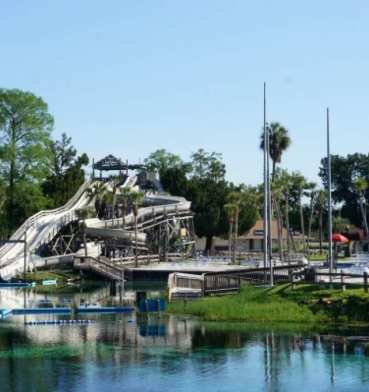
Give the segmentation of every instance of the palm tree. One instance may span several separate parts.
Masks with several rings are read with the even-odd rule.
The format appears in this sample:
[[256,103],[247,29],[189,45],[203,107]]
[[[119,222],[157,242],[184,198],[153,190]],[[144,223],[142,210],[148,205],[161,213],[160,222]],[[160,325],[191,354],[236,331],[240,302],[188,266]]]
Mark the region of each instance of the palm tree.
[[365,236],[368,236],[369,233],[368,228],[366,212],[366,203],[365,192],[368,188],[369,186],[368,182],[365,178],[359,177],[354,183],[355,190],[358,195],[358,201],[362,217],[363,226],[365,231]]
[[[276,165],[281,162],[283,152],[287,150],[291,143],[291,139],[289,133],[287,129],[277,122],[273,122],[267,125],[267,132],[269,132],[269,153],[272,160],[272,179],[273,181],[275,176],[276,170]],[[260,147],[263,151],[264,147],[264,133],[262,133]]]
[[132,192],[130,188],[128,188],[124,187],[126,188],[121,188],[120,192],[120,196],[122,201],[122,213],[123,225],[123,229],[125,226],[125,218],[127,213],[130,197]]
[[91,201],[95,200],[95,209],[98,217],[100,217],[101,204],[103,196],[107,191],[106,186],[107,185],[101,182],[97,182],[91,187],[87,189],[88,201],[88,203],[93,202]]
[[236,247],[238,235],[239,228],[238,226],[240,209],[242,204],[242,198],[243,196],[241,192],[233,191],[234,192],[230,192],[227,198],[229,204],[231,205],[234,212],[234,222],[233,241],[233,245],[232,262],[235,263],[236,261]]
[[304,218],[303,203],[303,197],[305,194],[306,189],[308,185],[306,180],[304,176],[297,174],[295,178],[297,187],[299,191],[299,201],[300,221],[300,228],[302,236],[303,245],[303,249],[304,253],[306,253],[306,249],[305,228]]
[[138,254],[137,233],[137,219],[139,206],[142,205],[143,200],[145,195],[141,192],[134,191],[130,193],[130,200],[132,204],[133,209],[134,221],[135,242],[135,266],[137,269],[138,265]]

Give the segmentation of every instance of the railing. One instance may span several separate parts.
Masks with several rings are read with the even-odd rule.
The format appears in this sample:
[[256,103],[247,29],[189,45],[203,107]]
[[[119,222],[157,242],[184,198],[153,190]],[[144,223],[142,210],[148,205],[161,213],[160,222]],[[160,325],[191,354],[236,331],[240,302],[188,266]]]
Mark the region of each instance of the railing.
[[225,275],[211,274],[204,274],[203,291],[204,295],[216,293],[222,293],[236,291],[240,290],[240,284],[241,280],[240,277],[234,277]]
[[78,269],[85,270],[91,270],[105,277],[113,280],[117,280],[121,281],[124,280],[124,269],[105,261],[100,258],[96,258],[88,256],[87,257],[79,256],[74,257],[74,267]]

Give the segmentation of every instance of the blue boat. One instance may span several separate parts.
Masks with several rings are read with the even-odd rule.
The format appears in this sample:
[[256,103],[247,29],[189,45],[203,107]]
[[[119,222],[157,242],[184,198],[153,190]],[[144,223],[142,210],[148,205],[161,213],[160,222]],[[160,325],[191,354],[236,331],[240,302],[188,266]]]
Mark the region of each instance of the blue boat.
[[37,314],[67,314],[71,313],[71,308],[57,307],[53,307],[55,308],[23,308],[13,309],[12,313],[15,315]]

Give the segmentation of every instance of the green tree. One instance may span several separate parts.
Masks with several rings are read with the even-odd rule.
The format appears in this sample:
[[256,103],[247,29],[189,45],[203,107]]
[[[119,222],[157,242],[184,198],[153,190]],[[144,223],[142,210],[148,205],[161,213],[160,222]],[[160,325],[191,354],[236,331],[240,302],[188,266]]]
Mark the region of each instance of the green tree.
[[[349,219],[352,224],[365,229],[364,225],[362,212],[360,209],[360,197],[358,201],[358,192],[355,182],[359,179],[364,179],[369,183],[369,154],[354,153],[346,156],[331,155],[332,169],[332,196],[333,202],[342,205],[341,212],[342,217]],[[321,165],[319,174],[325,187],[327,188],[328,177],[327,168],[327,158],[321,159]],[[369,190],[365,189],[360,191],[361,197],[365,197],[365,204],[367,203],[369,195]]]
[[149,155],[144,161],[146,166],[149,171],[156,171],[160,174],[164,173],[168,169],[176,167],[181,166],[183,163],[182,159],[178,155],[170,153],[164,149],[158,149]]
[[42,187],[44,193],[50,200],[50,205],[53,207],[57,207],[64,204],[76,193],[78,189],[83,183],[85,179],[85,174],[83,168],[90,162],[86,154],[82,154],[81,156],[77,156],[77,150],[73,147],[71,138],[64,133],[63,133],[60,141],[54,141],[51,143],[52,161],[50,172],[45,181],[43,182]]
[[[276,165],[281,162],[282,156],[285,151],[290,147],[291,141],[288,130],[279,123],[277,122],[273,122],[267,125],[267,132],[269,132],[269,151],[270,157],[272,161],[272,180],[274,179],[276,172]],[[261,135],[261,140],[260,147],[263,151],[264,147],[264,131]]]
[[[29,188],[32,184],[34,196],[40,194],[37,190],[40,182],[47,174],[50,166],[51,148],[50,136],[53,126],[53,118],[48,111],[47,104],[40,98],[31,93],[15,89],[0,89],[0,174],[7,186],[7,201],[6,206],[9,228],[13,230],[25,217],[16,209],[21,209],[24,205],[23,199],[16,196],[26,182]],[[44,202],[37,200],[37,207]],[[21,203],[16,205],[16,200]]]
[[224,207],[227,202],[226,198],[229,191],[227,183],[225,180],[225,167],[220,154],[212,153],[208,153],[201,149],[191,155],[191,162],[193,170],[191,173],[188,188],[187,198],[192,201],[192,210],[195,212],[194,219],[196,234],[200,237],[205,237],[206,241],[205,252],[211,251],[213,237],[217,235],[222,235],[227,232],[227,215]]
[[101,182],[97,182],[87,189],[87,193],[89,201],[90,202],[94,201],[95,207],[95,211],[98,217],[101,218],[101,213],[102,201],[104,196],[107,192],[107,188],[105,184]]

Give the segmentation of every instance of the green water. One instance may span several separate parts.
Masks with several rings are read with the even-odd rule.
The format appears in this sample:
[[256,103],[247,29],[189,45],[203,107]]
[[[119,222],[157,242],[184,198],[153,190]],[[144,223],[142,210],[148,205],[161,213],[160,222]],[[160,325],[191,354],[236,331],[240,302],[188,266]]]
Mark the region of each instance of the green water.
[[[87,325],[64,325],[26,326],[23,322],[35,319],[44,319],[48,316],[15,316],[0,324],[0,392],[15,391],[84,391],[179,391],[299,391],[369,391],[369,359],[365,341],[348,337],[354,335],[369,335],[368,331],[347,329],[335,332],[341,336],[334,337],[304,328],[285,326],[264,326],[241,324],[207,324],[190,318],[157,316],[141,317],[131,315],[95,315],[88,318],[95,322]],[[3,306],[4,298],[2,294],[1,299]]]

